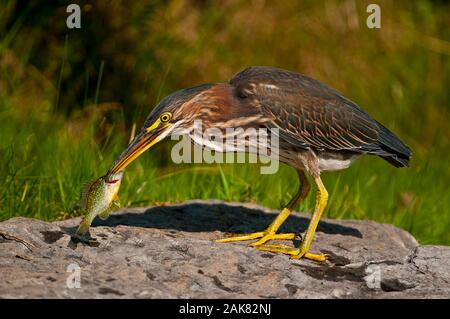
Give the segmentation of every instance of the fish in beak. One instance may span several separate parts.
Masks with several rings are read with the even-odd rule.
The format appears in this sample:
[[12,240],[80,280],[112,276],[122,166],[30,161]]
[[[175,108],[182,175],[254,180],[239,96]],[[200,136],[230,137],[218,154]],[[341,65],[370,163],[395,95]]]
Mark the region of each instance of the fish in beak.
[[81,202],[81,206],[82,210],[85,214],[85,216],[80,224],[78,228],[77,233],[82,235],[86,233],[89,229],[93,220],[98,216],[102,219],[106,219],[108,217],[111,210],[111,206],[114,201],[118,199],[117,196],[120,186],[123,172],[118,172],[120,173],[108,176],[102,176],[93,182],[86,185],[82,193]]

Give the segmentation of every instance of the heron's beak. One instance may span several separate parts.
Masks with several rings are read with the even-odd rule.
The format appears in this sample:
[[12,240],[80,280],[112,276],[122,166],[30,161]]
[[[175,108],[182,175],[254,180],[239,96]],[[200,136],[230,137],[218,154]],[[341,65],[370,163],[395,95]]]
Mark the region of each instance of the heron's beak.
[[166,136],[168,129],[173,125],[169,124],[162,124],[159,119],[157,121],[144,131],[137,135],[127,148],[119,157],[110,169],[107,174],[108,175],[116,174],[121,171],[144,152],[147,150]]

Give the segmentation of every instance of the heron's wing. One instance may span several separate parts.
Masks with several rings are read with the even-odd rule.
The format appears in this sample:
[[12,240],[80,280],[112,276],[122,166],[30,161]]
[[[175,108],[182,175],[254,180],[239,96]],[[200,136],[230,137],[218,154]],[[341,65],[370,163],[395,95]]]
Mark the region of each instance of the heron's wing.
[[280,137],[291,144],[304,148],[313,148],[319,150],[345,150],[367,152],[379,155],[384,155],[384,151],[379,147],[380,127],[377,122],[355,104],[331,88],[318,81],[296,73],[267,67],[254,67],[245,70],[238,74],[229,83],[234,86],[238,97],[260,107],[262,112],[272,117],[271,126],[279,128]]

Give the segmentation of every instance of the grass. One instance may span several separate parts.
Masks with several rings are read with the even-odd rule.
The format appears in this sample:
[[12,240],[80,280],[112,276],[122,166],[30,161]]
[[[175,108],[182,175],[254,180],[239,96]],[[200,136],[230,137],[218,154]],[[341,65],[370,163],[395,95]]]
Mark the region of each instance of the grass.
[[[62,36],[39,58],[33,48],[43,34],[36,28],[22,30],[30,18],[21,15],[8,31],[0,32],[0,181],[0,220],[21,216],[50,220],[67,218],[79,214],[74,210],[83,184],[105,173],[128,142],[132,125],[138,125],[154,103],[173,90],[209,81],[223,81],[247,65],[273,65],[303,72],[336,87],[401,137],[414,151],[411,168],[398,170],[376,157],[364,157],[345,171],[322,174],[330,195],[326,216],[340,219],[370,219],[393,224],[410,232],[422,243],[450,244],[450,194],[447,190],[450,173],[448,167],[450,140],[449,120],[450,34],[446,27],[450,12],[445,5],[421,1],[416,4],[387,1],[382,3],[382,29],[378,31],[364,28],[365,3],[349,1],[328,1],[324,4],[308,1],[277,6],[271,3],[255,6],[245,1],[224,2],[221,8],[188,7],[189,1],[175,2],[156,11],[135,5],[137,22],[120,24],[121,15],[114,21],[123,27],[136,24],[140,39],[133,42],[138,49],[130,53],[121,51],[120,44],[112,50],[113,56],[105,56],[81,69],[74,66],[74,59],[82,59],[76,45],[84,42],[74,33]],[[240,164],[200,165],[170,165],[170,141],[157,145],[127,168],[119,195],[123,206],[141,206],[194,199],[216,198],[231,201],[252,201],[277,209],[287,203],[298,187],[293,168],[282,165],[275,175],[260,175],[258,165]],[[138,61],[127,79],[116,74],[131,55]],[[81,99],[68,111],[66,99],[80,90]],[[298,209],[309,212],[315,201],[312,193]],[[8,21],[3,15],[11,11],[13,1],[9,1],[9,10],[0,10],[0,21]],[[358,29],[352,20],[355,13],[362,12]],[[95,30],[88,29],[86,34],[97,42]],[[157,18],[148,20],[147,12],[156,12]],[[104,5],[103,10],[121,8],[119,4],[111,7]],[[118,82],[125,87],[120,90],[113,86]],[[114,34],[115,40],[120,41],[122,33]],[[123,104],[108,102],[122,99]],[[132,89],[130,96],[121,93]],[[125,32],[126,39],[134,34]],[[151,34],[139,33],[151,29]]]

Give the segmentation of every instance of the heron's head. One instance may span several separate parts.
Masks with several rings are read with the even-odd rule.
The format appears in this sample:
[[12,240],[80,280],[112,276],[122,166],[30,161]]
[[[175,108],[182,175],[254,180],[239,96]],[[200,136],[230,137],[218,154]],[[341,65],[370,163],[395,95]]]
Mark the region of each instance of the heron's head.
[[163,139],[170,134],[177,128],[182,129],[188,129],[192,128],[195,120],[201,120],[204,127],[212,127],[219,126],[223,127],[231,123],[229,121],[242,115],[239,98],[234,95],[234,90],[230,85],[224,84],[205,84],[199,86],[178,91],[166,97],[157,105],[146,119],[140,132],[133,140],[119,157],[110,169],[108,175],[115,174],[121,171],[135,159],[152,146]]

